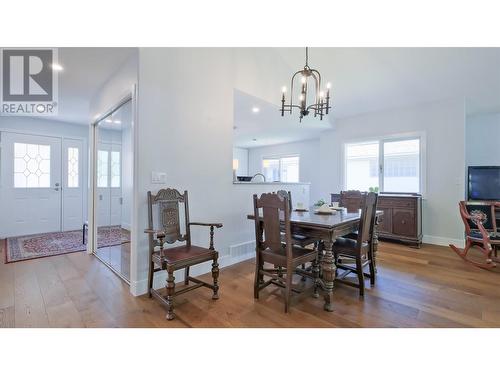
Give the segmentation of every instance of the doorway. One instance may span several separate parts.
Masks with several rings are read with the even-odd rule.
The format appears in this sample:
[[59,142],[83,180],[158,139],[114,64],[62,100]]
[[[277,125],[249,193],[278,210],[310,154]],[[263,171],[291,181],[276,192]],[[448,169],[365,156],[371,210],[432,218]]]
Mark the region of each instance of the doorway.
[[0,219],[0,238],[7,238],[7,262],[16,261],[85,250],[85,247],[80,239],[84,217],[84,198],[83,167],[84,141],[80,139],[25,133],[18,133],[14,131],[1,131],[0,176],[0,199],[3,212]]

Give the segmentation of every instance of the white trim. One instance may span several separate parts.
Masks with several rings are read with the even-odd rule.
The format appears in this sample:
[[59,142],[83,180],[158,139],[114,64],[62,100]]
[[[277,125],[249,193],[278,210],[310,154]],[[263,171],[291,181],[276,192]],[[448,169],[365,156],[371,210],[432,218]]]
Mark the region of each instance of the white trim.
[[463,239],[457,239],[445,237],[426,235],[424,235],[422,241],[423,243],[449,247],[449,244],[452,244],[458,247],[462,247],[462,249],[465,245],[465,240]]

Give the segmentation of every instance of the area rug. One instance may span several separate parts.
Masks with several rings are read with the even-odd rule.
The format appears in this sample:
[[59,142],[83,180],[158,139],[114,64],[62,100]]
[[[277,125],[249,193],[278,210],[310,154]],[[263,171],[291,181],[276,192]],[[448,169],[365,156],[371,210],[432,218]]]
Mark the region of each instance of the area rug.
[[[74,230],[76,231],[58,232],[6,238],[5,263],[15,262],[24,260],[77,252],[86,250],[86,245],[82,243],[82,230]],[[130,232],[118,226],[113,226],[109,227],[102,227],[98,228],[98,248],[120,245],[124,243],[130,242]]]

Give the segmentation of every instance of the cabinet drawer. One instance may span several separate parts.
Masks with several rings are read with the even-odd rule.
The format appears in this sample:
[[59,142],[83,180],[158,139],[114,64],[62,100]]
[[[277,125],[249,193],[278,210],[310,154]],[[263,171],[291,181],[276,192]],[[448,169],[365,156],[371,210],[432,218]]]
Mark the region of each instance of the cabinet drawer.
[[416,206],[416,199],[410,198],[395,198],[379,197],[378,205],[381,209],[384,208],[405,208],[414,209]]
[[390,208],[380,208],[381,211],[383,211],[383,215],[379,218],[377,229],[379,233],[392,233],[392,209]]
[[411,209],[402,209],[398,208],[393,210],[392,221],[393,234],[409,237],[413,237],[416,236],[417,229],[416,222],[417,219],[415,210]]

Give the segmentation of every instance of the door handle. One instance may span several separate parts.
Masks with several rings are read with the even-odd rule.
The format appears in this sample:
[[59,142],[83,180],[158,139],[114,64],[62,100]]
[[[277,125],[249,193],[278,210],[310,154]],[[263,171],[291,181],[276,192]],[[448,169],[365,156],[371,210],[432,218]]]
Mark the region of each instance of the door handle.
[[55,183],[55,188],[54,189],[55,191],[59,191],[59,188],[60,184],[59,183]]

